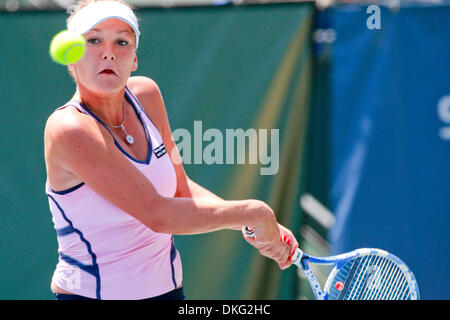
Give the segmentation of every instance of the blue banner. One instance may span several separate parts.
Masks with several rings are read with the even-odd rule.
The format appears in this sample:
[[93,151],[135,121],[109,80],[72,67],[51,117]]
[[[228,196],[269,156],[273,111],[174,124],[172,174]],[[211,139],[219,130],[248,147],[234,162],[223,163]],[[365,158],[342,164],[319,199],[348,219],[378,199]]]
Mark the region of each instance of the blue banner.
[[392,9],[378,6],[379,12],[370,9],[366,6],[344,6],[331,9],[325,13],[335,33],[331,56],[330,139],[330,203],[337,220],[330,233],[330,239],[334,252],[344,252],[360,247],[376,247],[388,250],[406,262],[415,274],[420,288],[422,299],[450,299],[449,259],[450,237],[450,71],[450,5],[424,6],[410,6]]

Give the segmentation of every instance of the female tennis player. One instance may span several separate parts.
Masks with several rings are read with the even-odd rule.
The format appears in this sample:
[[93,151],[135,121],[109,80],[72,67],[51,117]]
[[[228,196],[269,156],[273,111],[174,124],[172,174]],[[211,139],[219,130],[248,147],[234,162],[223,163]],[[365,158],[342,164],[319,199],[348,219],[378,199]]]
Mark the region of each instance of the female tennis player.
[[86,40],[86,50],[82,59],[68,67],[76,83],[76,92],[71,100],[51,114],[45,128],[45,157],[47,173],[46,189],[58,241],[59,262],[52,278],[51,288],[57,299],[184,299],[180,256],[174,245],[173,236],[204,233],[225,229],[241,230],[244,225],[252,227],[256,236],[254,240],[243,236],[264,255],[276,261],[283,270],[291,265],[290,256],[299,245],[289,230],[278,224],[271,208],[263,202],[256,200],[226,201],[192,181],[186,174],[173,139],[161,93],[156,83],[148,77],[130,77],[138,66],[137,51],[140,33],[137,19],[132,9],[123,1],[90,1],[80,2],[68,20],[68,29],[83,35]]

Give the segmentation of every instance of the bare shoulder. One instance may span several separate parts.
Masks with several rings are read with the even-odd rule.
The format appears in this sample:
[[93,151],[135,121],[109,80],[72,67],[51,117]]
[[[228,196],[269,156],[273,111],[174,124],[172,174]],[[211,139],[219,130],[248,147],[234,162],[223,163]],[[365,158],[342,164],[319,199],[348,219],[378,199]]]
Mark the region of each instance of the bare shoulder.
[[45,158],[49,174],[63,170],[71,171],[73,164],[80,160],[79,157],[98,154],[99,150],[104,149],[109,149],[113,142],[110,136],[104,133],[94,119],[72,107],[68,107],[63,109],[55,111],[47,120],[44,133],[44,144]]
[[97,124],[92,118],[82,113],[71,107],[67,107],[56,111],[50,115],[46,123],[44,136],[46,147],[64,146],[68,146],[75,143],[80,142],[80,140],[88,138],[95,140],[101,133]]
[[157,83],[152,79],[147,77],[141,76],[136,76],[130,78],[127,84],[130,89],[137,97],[141,103],[145,111],[156,125],[160,131],[166,130],[165,126],[167,121],[167,114],[166,110],[160,89]]
[[146,98],[155,98],[154,96],[160,95],[160,91],[158,86],[156,82],[152,79],[148,77],[142,76],[132,76],[134,77],[130,77],[127,83],[129,87],[136,95],[140,95]]

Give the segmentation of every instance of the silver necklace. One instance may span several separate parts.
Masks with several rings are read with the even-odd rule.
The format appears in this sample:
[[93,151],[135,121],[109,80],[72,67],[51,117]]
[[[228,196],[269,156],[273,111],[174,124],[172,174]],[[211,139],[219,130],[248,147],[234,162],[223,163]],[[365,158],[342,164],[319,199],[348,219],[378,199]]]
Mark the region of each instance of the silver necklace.
[[112,128],[121,128],[121,129],[124,133],[126,137],[126,140],[128,144],[133,144],[134,142],[134,138],[132,135],[128,134],[125,128],[124,124],[126,120],[126,115],[125,104],[125,100],[123,103],[123,113],[124,115],[122,123],[120,125],[114,126],[110,124],[103,119],[95,112],[91,109],[87,103],[85,103],[85,104],[89,110],[95,114],[101,121],[107,125]]

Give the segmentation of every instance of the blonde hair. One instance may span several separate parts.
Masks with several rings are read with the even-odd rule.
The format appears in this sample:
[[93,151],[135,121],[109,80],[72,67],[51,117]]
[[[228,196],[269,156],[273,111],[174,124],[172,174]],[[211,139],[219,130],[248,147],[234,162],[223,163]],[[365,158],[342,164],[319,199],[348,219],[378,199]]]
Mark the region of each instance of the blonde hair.
[[[83,8],[91,4],[97,2],[104,1],[106,0],[79,0],[76,4],[72,6],[68,9],[69,15],[69,16],[66,20],[66,25],[68,26],[70,22],[73,18],[75,14],[81,10]],[[108,0],[110,1],[114,1],[122,4],[128,7],[132,10],[134,11],[134,7],[131,4],[124,0]],[[74,81],[76,81],[75,75],[73,71],[69,65],[68,68],[68,72]]]

